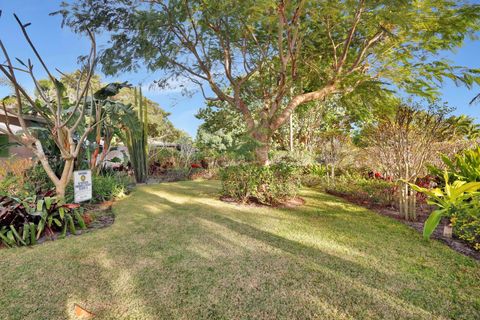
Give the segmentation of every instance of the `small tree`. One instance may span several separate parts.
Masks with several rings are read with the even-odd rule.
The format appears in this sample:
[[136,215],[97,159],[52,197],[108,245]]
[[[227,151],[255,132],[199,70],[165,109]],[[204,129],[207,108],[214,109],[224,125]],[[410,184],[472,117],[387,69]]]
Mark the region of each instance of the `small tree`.
[[393,115],[382,115],[376,124],[368,126],[363,133],[367,146],[367,151],[372,159],[388,174],[401,181],[399,191],[399,206],[401,214],[408,220],[416,220],[416,199],[415,192],[409,187],[408,183],[414,183],[419,176],[426,173],[426,164],[437,158],[443,143],[454,138],[454,126],[446,115],[449,110],[442,108],[432,108],[425,110],[400,103]]
[[[83,143],[89,134],[99,123],[98,119],[93,118],[87,111],[89,102],[94,103],[91,94],[90,82],[94,73],[96,58],[96,42],[93,34],[87,30],[91,43],[91,50],[86,58],[76,81],[75,99],[72,103],[65,97],[65,85],[55,77],[47,66],[27,33],[27,28],[30,24],[23,24],[18,17],[14,15],[23,35],[54,87],[54,99],[51,99],[37,79],[33,71],[34,67],[30,58],[26,63],[17,59],[22,67],[15,67],[2,41],[0,39],[0,47],[7,63],[0,65],[0,71],[6,78],[14,90],[15,106],[14,115],[18,118],[22,131],[20,135],[16,135],[7,121],[5,129],[0,128],[0,132],[4,133],[16,142],[31,150],[41,163],[47,174],[55,186],[57,195],[60,199],[65,196],[65,189],[71,178],[75,160],[78,156]],[[49,135],[61,152],[61,158],[64,163],[61,175],[57,176],[49,163],[42,143],[34,129],[27,126],[25,119],[29,108],[45,119]],[[17,72],[27,73],[33,80],[39,99],[34,99],[18,81]],[[2,101],[3,110],[7,114],[6,101]],[[85,125],[84,129],[80,130],[81,123]]]

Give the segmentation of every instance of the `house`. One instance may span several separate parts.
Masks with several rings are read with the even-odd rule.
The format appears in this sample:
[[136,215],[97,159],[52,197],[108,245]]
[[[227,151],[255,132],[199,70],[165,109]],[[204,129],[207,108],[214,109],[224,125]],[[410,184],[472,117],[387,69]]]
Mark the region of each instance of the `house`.
[[[17,144],[16,145],[14,140],[10,139],[8,135],[0,131],[0,162],[5,159],[12,157],[29,158],[33,156],[33,153],[25,147]],[[22,129],[17,116],[13,113],[9,111],[0,110],[0,126],[3,130],[7,130],[7,123],[14,134],[16,134],[22,131]],[[42,118],[37,116],[29,115],[23,115],[23,119],[24,119],[28,127],[41,127],[45,125],[46,121]]]

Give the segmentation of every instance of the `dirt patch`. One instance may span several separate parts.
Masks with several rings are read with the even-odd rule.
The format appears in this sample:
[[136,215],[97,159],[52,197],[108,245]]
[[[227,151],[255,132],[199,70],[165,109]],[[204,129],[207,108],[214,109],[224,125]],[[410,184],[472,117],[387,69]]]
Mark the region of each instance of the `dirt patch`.
[[[396,208],[392,207],[384,207],[373,204],[363,200],[361,201],[352,197],[346,196],[342,194],[333,192],[328,192],[328,193],[346,200],[350,202],[367,208],[380,214],[397,220],[405,224],[423,234],[423,226],[425,221],[428,217],[432,210],[432,206],[420,206],[417,210],[417,221],[408,221],[404,219]],[[443,219],[431,237],[443,242],[454,250],[460,253],[480,261],[480,252],[474,249],[462,240],[455,237],[451,238],[445,237],[443,234],[444,227],[449,223],[447,219]]]
[[293,208],[297,207],[302,206],[305,204],[305,200],[303,198],[299,197],[294,197],[296,198],[292,198],[279,203],[280,204],[276,206],[278,207],[283,208]]
[[87,214],[91,215],[93,219],[86,230],[81,230],[82,233],[89,232],[93,230],[104,228],[109,226],[113,224],[115,219],[112,209],[113,201],[106,201],[100,204],[92,205],[86,205],[85,208]]

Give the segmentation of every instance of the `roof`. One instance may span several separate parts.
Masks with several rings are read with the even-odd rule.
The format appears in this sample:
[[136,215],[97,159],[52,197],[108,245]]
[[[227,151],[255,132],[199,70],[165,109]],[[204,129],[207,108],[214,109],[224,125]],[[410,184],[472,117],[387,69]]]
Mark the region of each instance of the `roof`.
[[[22,115],[22,118],[30,122],[33,122],[45,124],[48,122],[42,117],[30,115]],[[5,123],[5,120],[4,122],[3,117],[7,116],[10,118],[17,119],[17,115],[15,113],[7,111],[6,113],[3,109],[0,109],[0,121],[1,123]]]

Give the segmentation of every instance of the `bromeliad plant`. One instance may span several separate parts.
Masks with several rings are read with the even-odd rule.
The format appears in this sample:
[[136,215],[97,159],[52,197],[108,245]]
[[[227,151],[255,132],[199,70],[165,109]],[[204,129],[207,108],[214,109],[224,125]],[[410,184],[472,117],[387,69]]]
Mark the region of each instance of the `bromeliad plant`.
[[86,226],[83,217],[83,209],[77,204],[66,204],[62,201],[52,196],[53,192],[49,192],[42,196],[35,196],[20,200],[21,199],[6,196],[0,197],[0,243],[8,247],[34,245],[42,236],[53,237],[56,231],[60,233],[59,237],[65,237],[68,230],[72,234],[76,234],[76,228],[79,227],[85,230]]
[[474,197],[480,195],[480,182],[468,182],[457,180],[450,184],[448,171],[444,173],[445,186],[441,188],[428,189],[409,183],[411,188],[426,195],[428,204],[434,205],[438,208],[433,211],[425,222],[424,226],[423,235],[425,239],[429,239],[443,217],[451,217],[458,211],[464,203],[469,201]]

